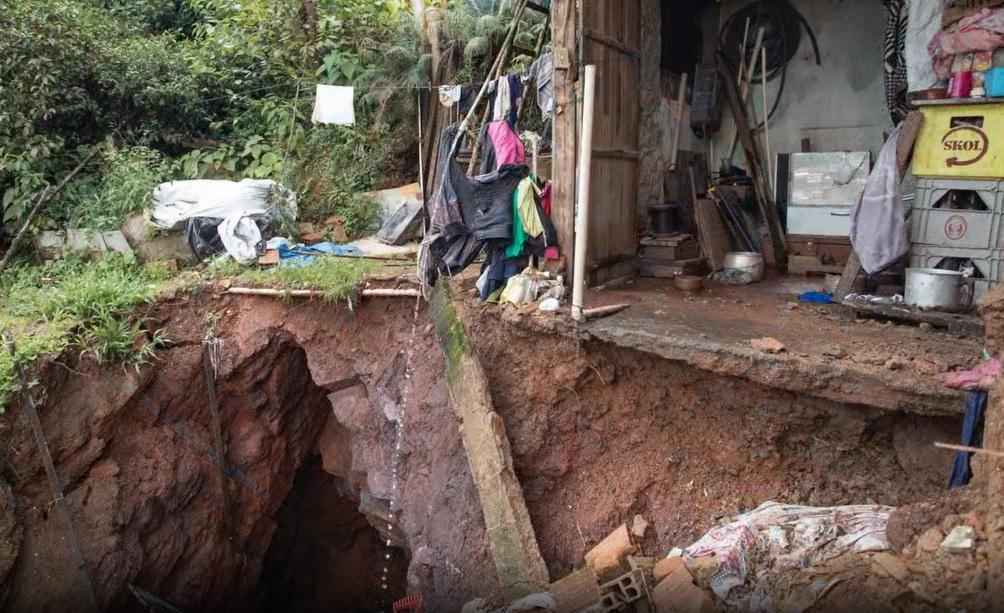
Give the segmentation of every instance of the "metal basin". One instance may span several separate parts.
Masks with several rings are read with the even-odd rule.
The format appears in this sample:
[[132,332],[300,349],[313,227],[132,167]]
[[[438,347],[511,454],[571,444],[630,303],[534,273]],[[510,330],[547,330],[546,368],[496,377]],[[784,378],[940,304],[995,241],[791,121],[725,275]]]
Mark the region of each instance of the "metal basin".
[[737,270],[750,273],[754,282],[761,281],[764,277],[765,268],[763,256],[759,253],[755,252],[731,252],[726,254],[723,265],[726,270]]
[[904,297],[906,304],[924,309],[929,309],[947,311],[961,311],[969,308],[972,301],[972,284],[965,278],[961,272],[928,268],[907,268],[906,273],[905,293]]

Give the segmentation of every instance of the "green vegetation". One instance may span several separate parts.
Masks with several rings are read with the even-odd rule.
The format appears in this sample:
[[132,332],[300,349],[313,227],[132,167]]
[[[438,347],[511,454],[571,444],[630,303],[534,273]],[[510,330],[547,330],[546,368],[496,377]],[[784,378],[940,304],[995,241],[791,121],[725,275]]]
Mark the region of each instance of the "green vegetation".
[[94,261],[70,258],[42,266],[18,266],[0,276],[0,327],[14,336],[17,351],[14,359],[4,350],[0,357],[0,406],[17,387],[15,365],[27,366],[43,355],[57,355],[72,345],[102,362],[122,361],[137,366],[149,361],[154,350],[164,340],[156,331],[147,338],[142,333],[142,323],[134,317],[135,307],[153,300],[159,284],[167,278],[166,270],[141,266],[134,259],[118,255],[109,255]]
[[[361,193],[416,180],[418,149],[416,89],[430,82],[431,51],[402,0],[0,0],[0,254],[23,222],[34,198],[47,185],[55,185],[95,148],[100,154],[35,218],[35,229],[87,228],[112,229],[149,205],[152,188],[169,179],[275,179],[297,192],[301,221],[320,222],[339,215],[350,238],[375,230],[377,205]],[[0,352],[0,406],[16,387],[14,368],[73,348],[102,362],[144,363],[163,339],[147,330],[133,312],[152,298],[166,275],[116,255],[89,262],[74,258],[39,266],[25,249],[19,264],[0,275],[0,326],[16,336],[16,358]],[[458,84],[482,80],[497,51],[511,14],[511,3],[497,0],[426,0],[427,6],[447,9],[440,28],[441,77]],[[213,270],[250,285],[323,291],[330,300],[346,297],[374,265],[365,261],[323,258],[310,267],[269,271]],[[313,126],[310,120],[315,86],[320,83],[356,86],[356,125],[349,127]],[[524,43],[530,44],[543,22],[535,13]]]
[[320,256],[308,266],[296,267],[282,267],[261,270],[253,269],[244,269],[231,260],[224,260],[213,264],[209,270],[214,277],[229,279],[236,285],[292,290],[301,289],[310,289],[322,292],[325,300],[334,301],[348,297],[353,293],[368,273],[373,272],[377,267],[375,263],[369,260]]

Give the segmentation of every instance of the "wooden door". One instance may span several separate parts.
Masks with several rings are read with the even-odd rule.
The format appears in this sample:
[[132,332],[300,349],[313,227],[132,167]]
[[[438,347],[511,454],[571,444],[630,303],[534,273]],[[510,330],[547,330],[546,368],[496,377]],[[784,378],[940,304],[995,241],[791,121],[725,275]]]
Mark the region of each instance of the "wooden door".
[[641,5],[641,0],[583,0],[582,5],[582,27],[581,38],[584,64],[593,64],[597,67],[590,214],[589,249],[590,268],[596,270],[591,280],[596,283],[625,274],[624,265],[634,259],[638,247],[637,214],[639,171]]

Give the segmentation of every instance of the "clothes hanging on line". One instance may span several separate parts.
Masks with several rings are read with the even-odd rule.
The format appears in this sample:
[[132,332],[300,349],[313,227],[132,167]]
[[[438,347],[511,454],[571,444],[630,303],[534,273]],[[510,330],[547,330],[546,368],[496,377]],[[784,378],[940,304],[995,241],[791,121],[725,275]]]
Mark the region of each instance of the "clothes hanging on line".
[[323,85],[317,85],[312,121],[318,124],[345,125],[355,125],[354,102],[354,87]]
[[508,121],[511,127],[516,125],[519,104],[523,91],[523,86],[520,77],[516,75],[509,75],[498,78],[495,83],[494,98],[492,109],[492,121]]
[[553,52],[548,51],[540,56],[531,66],[528,71],[528,79],[535,80],[537,89],[537,104],[542,113],[545,118],[550,117],[554,112],[553,67]]
[[444,85],[439,87],[438,91],[440,103],[446,107],[452,107],[460,102],[462,94],[462,86],[458,85]]
[[526,161],[525,148],[519,136],[515,133],[507,121],[501,120],[488,124],[487,133],[493,146],[496,169],[506,165],[523,165]]

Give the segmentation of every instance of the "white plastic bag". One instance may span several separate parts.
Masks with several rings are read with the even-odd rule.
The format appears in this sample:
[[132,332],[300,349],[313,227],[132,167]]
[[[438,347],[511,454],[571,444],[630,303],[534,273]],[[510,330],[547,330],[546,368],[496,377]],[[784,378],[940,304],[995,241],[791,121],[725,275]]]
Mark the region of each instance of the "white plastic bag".
[[228,254],[241,264],[253,263],[257,258],[257,244],[263,240],[260,231],[256,224],[251,218],[241,214],[236,214],[225,218],[218,228],[219,235]]

